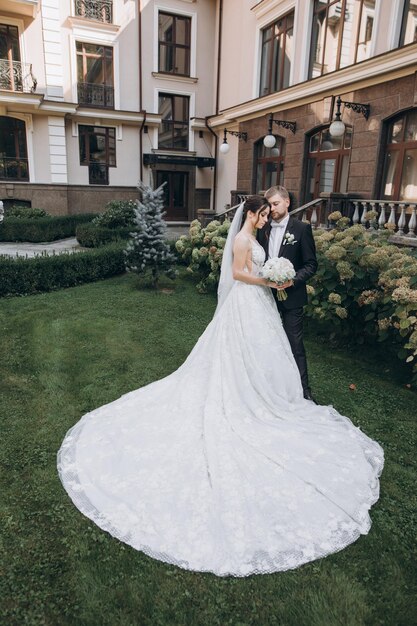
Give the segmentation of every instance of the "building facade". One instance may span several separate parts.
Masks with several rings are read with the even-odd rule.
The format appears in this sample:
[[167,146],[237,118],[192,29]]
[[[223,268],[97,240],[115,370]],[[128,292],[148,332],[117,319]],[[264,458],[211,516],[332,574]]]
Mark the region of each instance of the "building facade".
[[[187,223],[202,209],[220,212],[240,194],[256,193],[280,182],[290,190],[299,205],[328,193],[337,193],[401,203],[417,201],[417,2],[413,0],[260,0],[114,0],[0,0],[0,197],[6,204],[27,203],[55,214],[100,211],[109,200],[135,198],[138,179],[155,186],[164,183],[167,220]],[[338,112],[338,97],[342,134],[336,135],[329,130]]]
[[[227,201],[232,188],[243,194],[258,192],[274,184],[284,184],[292,193],[299,206],[325,194],[338,193],[370,199],[382,199],[392,202],[417,202],[417,3],[410,0],[262,0],[256,3],[246,2],[244,11],[240,0],[231,0],[223,4],[219,110],[208,122],[219,135],[226,129],[244,133],[243,139],[227,135],[230,153],[218,156],[218,196]],[[337,97],[341,98],[340,117],[345,127],[342,135],[332,136],[329,127],[337,114]],[[270,133],[270,117],[275,144],[266,148],[263,139]],[[352,107],[351,102],[370,107]]]
[[197,208],[210,208],[214,159],[212,152],[213,137],[204,120],[213,110],[216,4],[185,0],[5,0],[0,3],[0,197],[6,204],[27,203],[57,214],[100,211],[109,200],[137,198],[137,180],[156,185],[165,182],[167,219],[187,222],[193,218]]

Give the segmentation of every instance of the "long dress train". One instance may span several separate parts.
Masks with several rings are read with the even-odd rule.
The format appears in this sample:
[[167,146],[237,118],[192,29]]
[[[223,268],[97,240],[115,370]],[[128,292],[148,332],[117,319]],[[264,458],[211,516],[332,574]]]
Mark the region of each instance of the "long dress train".
[[[165,378],[130,393],[85,415],[66,435],[58,455],[58,471],[64,487],[78,509],[105,531],[152,557],[191,570],[238,576],[291,569],[344,548],[370,529],[369,509],[378,498],[383,449],[331,406],[318,406],[303,398],[300,377],[270,289],[236,281],[220,311],[216,314],[181,367]],[[253,272],[257,273],[264,262],[264,250],[254,241],[252,250]]]

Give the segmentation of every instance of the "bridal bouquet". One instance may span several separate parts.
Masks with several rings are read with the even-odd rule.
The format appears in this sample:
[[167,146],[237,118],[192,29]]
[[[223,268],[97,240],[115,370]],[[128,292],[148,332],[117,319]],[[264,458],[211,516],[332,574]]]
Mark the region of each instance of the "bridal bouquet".
[[[273,257],[265,262],[261,271],[262,276],[268,280],[279,285],[293,279],[296,274],[293,264],[287,259],[283,257]],[[283,290],[277,290],[277,298],[282,301],[287,299],[287,294],[284,288]]]

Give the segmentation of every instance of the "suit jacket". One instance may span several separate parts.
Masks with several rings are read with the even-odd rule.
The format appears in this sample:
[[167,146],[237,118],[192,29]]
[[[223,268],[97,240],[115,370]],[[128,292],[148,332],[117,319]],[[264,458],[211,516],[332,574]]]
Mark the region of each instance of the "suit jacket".
[[[278,256],[287,258],[291,261],[296,272],[294,280],[294,286],[286,289],[288,298],[282,302],[282,306],[286,309],[290,309],[302,307],[307,303],[307,297],[306,282],[313,276],[317,269],[316,248],[310,223],[303,222],[290,216],[281,244]],[[271,225],[269,221],[264,227],[257,232],[257,239],[264,249],[266,253],[266,259],[269,258],[268,248],[271,229]],[[293,243],[285,243],[285,236],[292,233],[294,237]],[[276,297],[276,290],[273,289],[274,296]]]

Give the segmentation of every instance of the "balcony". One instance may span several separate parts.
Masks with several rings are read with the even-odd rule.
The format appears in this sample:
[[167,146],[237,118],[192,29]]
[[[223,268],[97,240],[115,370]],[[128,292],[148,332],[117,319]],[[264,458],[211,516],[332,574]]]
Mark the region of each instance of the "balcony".
[[78,83],[78,102],[80,105],[99,108],[114,109],[114,89],[112,86],[90,83]]
[[6,157],[0,156],[0,180],[13,181],[29,181],[28,159],[24,158]]
[[6,90],[15,92],[32,93],[36,91],[37,82],[32,72],[32,65],[27,63],[23,63],[19,61],[10,61],[7,59],[0,59],[0,90]]
[[75,15],[78,17],[83,17],[92,20],[98,21],[103,23],[112,24],[113,20],[113,0],[75,0]]

